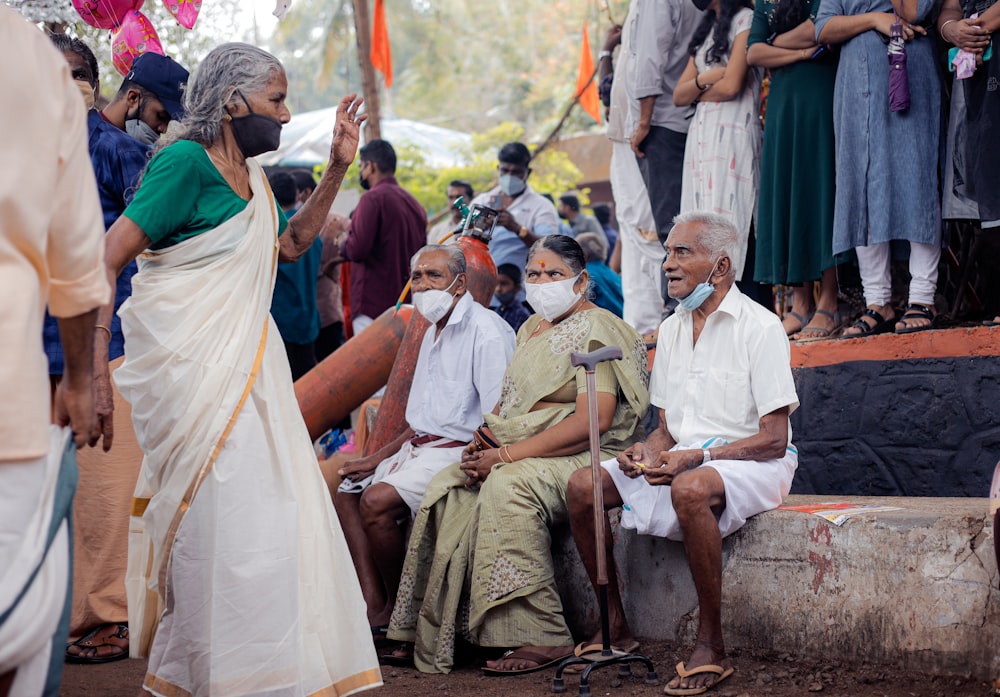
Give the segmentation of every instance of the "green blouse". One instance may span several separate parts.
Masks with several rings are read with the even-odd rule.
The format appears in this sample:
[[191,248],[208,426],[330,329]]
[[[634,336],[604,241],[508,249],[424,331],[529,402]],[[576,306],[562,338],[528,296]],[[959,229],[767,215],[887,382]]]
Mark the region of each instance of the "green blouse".
[[[236,194],[217,169],[202,145],[191,140],[179,140],[156,153],[149,162],[132,202],[124,212],[152,241],[151,249],[163,249],[211,230],[244,210],[248,202]],[[287,219],[276,203],[280,234],[287,228]]]

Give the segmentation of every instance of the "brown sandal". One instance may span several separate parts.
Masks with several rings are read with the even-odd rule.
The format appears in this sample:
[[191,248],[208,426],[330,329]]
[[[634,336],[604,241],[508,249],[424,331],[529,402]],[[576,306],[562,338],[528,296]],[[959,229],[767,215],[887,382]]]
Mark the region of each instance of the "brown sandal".
[[85,636],[69,645],[66,650],[65,659],[69,663],[88,664],[100,664],[119,660],[129,657],[129,632],[128,625],[124,623],[107,623],[98,626]]

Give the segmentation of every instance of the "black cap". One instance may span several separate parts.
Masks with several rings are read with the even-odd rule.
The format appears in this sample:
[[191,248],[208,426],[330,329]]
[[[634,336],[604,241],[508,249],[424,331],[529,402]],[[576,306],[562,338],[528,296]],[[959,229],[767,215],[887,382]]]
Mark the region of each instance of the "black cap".
[[168,57],[154,53],[148,52],[135,57],[130,72],[125,76],[126,80],[136,83],[156,96],[173,119],[178,120],[182,119],[185,113],[182,103],[182,90],[189,76],[188,71]]

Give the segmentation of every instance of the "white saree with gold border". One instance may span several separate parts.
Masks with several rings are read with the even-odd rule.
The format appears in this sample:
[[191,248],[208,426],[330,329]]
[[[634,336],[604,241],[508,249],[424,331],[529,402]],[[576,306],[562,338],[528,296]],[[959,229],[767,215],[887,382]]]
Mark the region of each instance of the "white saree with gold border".
[[127,582],[132,657],[150,657],[144,688],[158,696],[202,696],[337,697],[382,684],[356,574],[294,394],[288,362],[269,311],[277,256],[277,219],[272,196],[259,165],[249,159],[253,196],[245,210],[211,231],[167,248],[141,254],[130,300],[120,310],[127,348],[125,360],[114,379],[131,406],[136,435],[144,454],[131,521]]

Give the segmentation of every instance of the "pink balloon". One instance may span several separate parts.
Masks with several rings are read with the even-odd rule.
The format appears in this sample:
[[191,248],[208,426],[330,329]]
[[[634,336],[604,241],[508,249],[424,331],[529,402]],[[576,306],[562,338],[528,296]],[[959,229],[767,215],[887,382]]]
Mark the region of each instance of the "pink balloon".
[[103,29],[114,29],[120,26],[125,16],[129,11],[138,10],[142,7],[144,0],[72,0],[72,5],[85,22],[95,27]]
[[188,29],[192,29],[197,19],[202,4],[201,0],[163,0],[163,4],[179,24]]
[[126,13],[117,32],[112,36],[112,51],[115,68],[124,76],[128,73],[135,57],[147,52],[165,55],[157,34],[147,17],[140,12],[133,10]]

